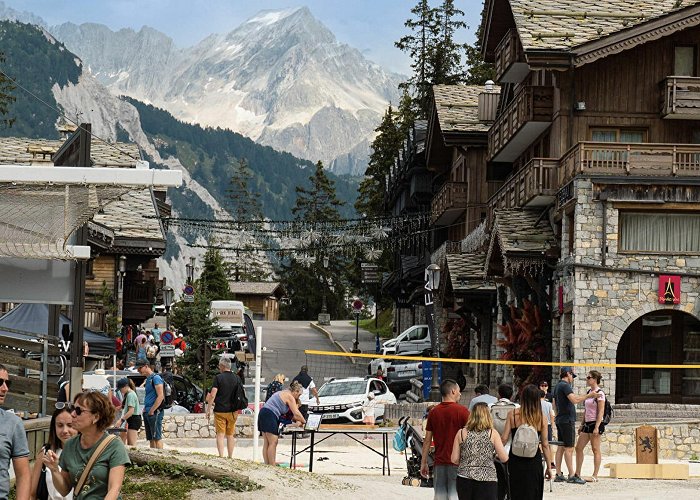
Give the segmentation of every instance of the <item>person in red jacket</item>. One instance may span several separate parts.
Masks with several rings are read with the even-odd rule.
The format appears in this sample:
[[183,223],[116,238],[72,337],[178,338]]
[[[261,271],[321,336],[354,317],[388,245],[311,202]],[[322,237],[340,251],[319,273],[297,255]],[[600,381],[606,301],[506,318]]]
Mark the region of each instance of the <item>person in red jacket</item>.
[[428,414],[423,445],[421,464],[421,474],[428,479],[429,469],[427,461],[431,443],[435,443],[433,475],[434,495],[435,500],[458,500],[456,484],[457,478],[457,467],[452,461],[452,449],[456,434],[466,423],[469,418],[469,411],[459,403],[461,394],[459,385],[453,379],[446,379],[439,385],[443,401],[433,408]]

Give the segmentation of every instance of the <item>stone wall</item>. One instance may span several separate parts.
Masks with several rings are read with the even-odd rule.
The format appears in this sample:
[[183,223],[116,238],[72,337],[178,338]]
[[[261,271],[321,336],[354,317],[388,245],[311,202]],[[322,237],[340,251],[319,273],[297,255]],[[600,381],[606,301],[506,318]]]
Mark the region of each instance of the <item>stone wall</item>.
[[[700,317],[700,278],[683,276],[681,301],[679,305],[663,305],[658,303],[658,274],[689,273],[700,273],[700,259],[687,259],[682,256],[636,255],[618,252],[619,212],[612,202],[595,200],[593,183],[586,179],[576,179],[573,190],[577,200],[574,219],[574,252],[572,257],[568,257],[568,238],[565,231],[562,238],[562,256],[567,255],[563,262],[573,263],[574,270],[569,269],[567,278],[560,276],[557,283],[572,287],[573,306],[570,326],[565,314],[557,324],[560,340],[554,347],[560,352],[562,360],[567,360],[566,345],[571,334],[571,358],[579,363],[616,363],[618,343],[626,330],[639,316],[655,311],[675,309]],[[600,369],[605,381],[605,389],[614,403],[615,397],[615,371],[611,369]],[[603,229],[605,230],[607,252],[603,263]],[[611,271],[595,268],[604,265],[618,270]],[[604,229],[603,203],[607,203]],[[566,222],[563,229],[567,231]]]
[[[659,447],[659,459],[689,460],[695,453],[695,458],[700,455],[700,421],[692,422],[669,422],[653,425],[658,429]],[[636,453],[634,438],[635,429],[639,424],[626,425],[610,425],[606,430],[601,441],[601,451],[604,457],[612,455],[627,455],[635,457]]]
[[[170,414],[163,417],[163,438],[167,440],[171,440],[179,438],[215,438],[214,419],[208,420],[204,414]],[[253,433],[253,421],[251,416],[247,416],[239,415],[236,422],[236,437],[252,437]],[[143,426],[139,432],[139,437],[145,439],[145,432]]]

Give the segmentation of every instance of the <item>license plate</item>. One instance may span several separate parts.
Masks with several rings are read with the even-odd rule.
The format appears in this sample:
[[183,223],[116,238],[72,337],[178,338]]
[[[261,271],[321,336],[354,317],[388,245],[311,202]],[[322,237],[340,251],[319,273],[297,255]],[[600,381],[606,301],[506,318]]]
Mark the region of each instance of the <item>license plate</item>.
[[326,413],[328,414],[323,414],[322,419],[322,420],[325,419],[326,420],[335,419],[339,418],[339,414],[337,413]]

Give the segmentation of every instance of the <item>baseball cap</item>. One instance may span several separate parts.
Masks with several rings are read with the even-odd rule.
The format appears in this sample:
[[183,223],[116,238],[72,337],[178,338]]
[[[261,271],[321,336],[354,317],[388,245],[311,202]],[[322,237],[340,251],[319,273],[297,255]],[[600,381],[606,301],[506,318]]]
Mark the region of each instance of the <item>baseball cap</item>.
[[135,362],[135,366],[137,369],[141,367],[148,366],[148,361],[143,359],[139,359]]
[[577,376],[574,371],[574,368],[569,366],[564,366],[566,367],[561,367],[560,372],[560,377],[564,377],[565,376],[569,373],[571,373],[573,378],[577,378]]
[[123,378],[121,378],[117,381],[116,386],[117,389],[121,389],[129,385],[128,379],[125,377]]

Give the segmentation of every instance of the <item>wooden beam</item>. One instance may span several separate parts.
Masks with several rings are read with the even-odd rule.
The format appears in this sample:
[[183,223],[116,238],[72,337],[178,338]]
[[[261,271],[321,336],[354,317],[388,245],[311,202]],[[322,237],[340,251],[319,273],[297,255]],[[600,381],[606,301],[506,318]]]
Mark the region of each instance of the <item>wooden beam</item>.
[[[0,347],[7,347],[16,348],[32,352],[43,352],[43,345],[42,343],[30,340],[26,340],[9,337],[0,337]],[[50,344],[49,347],[49,355],[60,355],[60,351],[58,347]]]
[[[12,392],[9,392],[6,396],[4,407],[9,408],[13,408],[16,410],[25,410],[31,413],[37,413],[40,411],[41,401],[41,396],[37,394],[20,394]],[[47,407],[52,414],[56,399],[55,397],[47,398]]]
[[[42,381],[35,378],[24,377],[10,374],[10,379],[12,382],[12,392],[19,392],[31,394],[41,394],[42,388]],[[48,383],[48,394],[58,394],[58,384],[54,383]]]
[[[43,371],[43,362],[25,358],[21,356],[13,354],[12,351],[8,352],[5,352],[0,352],[0,364],[18,367],[19,368],[24,368],[39,371]],[[60,365],[56,364],[49,364],[49,372],[60,370]]]

